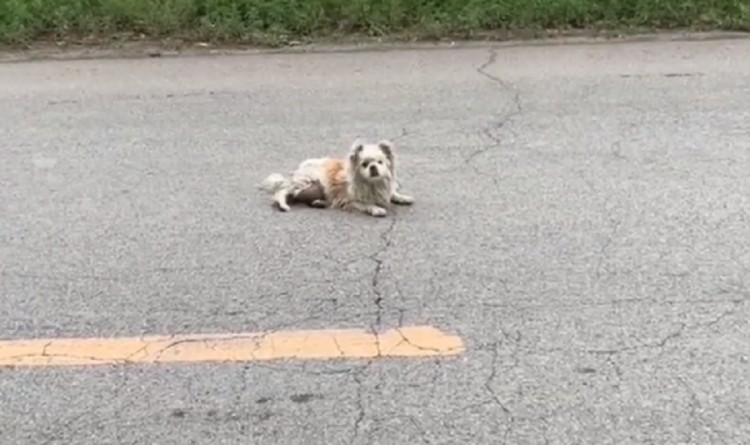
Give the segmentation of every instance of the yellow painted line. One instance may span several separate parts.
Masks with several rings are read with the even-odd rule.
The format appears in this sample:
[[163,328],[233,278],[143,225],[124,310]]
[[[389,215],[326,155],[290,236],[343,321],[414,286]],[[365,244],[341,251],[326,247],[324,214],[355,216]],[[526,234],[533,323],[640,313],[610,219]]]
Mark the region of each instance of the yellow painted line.
[[429,326],[413,326],[376,333],[358,329],[336,330],[283,331],[263,333],[204,334],[121,338],[66,338],[0,341],[0,367],[32,367],[174,363],[263,361],[285,359],[320,360],[341,358],[354,359],[389,357],[428,357],[457,355],[464,352],[464,345],[460,338]]

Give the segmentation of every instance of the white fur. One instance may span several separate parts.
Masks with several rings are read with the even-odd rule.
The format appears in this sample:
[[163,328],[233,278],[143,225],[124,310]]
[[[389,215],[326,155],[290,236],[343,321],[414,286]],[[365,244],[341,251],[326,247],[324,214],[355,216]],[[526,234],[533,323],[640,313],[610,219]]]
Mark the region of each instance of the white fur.
[[[392,143],[383,140],[375,144],[367,144],[356,140],[350,150],[349,157],[344,159],[330,158],[311,158],[300,163],[289,179],[278,173],[272,174],[261,183],[261,188],[272,193],[275,201],[281,211],[290,211],[287,200],[289,196],[294,197],[314,182],[320,182],[325,192],[327,206],[359,211],[375,216],[385,216],[391,203],[405,205],[411,205],[414,201],[412,197],[398,192],[395,171],[395,156]],[[338,169],[331,169],[332,164],[343,167]]]

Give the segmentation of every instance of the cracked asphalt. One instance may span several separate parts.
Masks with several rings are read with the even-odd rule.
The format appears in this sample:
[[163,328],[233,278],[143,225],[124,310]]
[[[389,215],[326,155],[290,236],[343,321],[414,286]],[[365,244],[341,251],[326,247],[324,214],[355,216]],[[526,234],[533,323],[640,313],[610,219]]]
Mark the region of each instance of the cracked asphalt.
[[[0,64],[0,257],[0,338],[8,340],[65,337],[130,336],[349,328],[382,331],[401,326],[428,325],[461,336],[467,350],[459,357],[46,368],[0,368],[0,444],[25,444],[735,444],[750,443],[750,306],[748,302],[750,157],[750,40],[496,47],[400,51],[9,63]],[[344,154],[355,137],[394,140],[403,188],[417,200],[382,219],[300,207],[282,215],[255,185],[271,172],[286,173],[305,157]]]

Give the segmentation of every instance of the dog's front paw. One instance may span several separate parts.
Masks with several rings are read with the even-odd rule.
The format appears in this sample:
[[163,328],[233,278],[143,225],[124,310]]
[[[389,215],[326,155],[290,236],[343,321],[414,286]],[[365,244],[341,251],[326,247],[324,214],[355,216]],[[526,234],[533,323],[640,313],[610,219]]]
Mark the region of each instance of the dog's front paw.
[[386,209],[380,207],[374,206],[369,209],[370,216],[371,215],[377,217],[382,217],[386,216],[387,212]]
[[394,193],[391,197],[391,201],[396,204],[405,205],[410,205],[414,203],[414,198],[408,195],[404,195],[399,193]]

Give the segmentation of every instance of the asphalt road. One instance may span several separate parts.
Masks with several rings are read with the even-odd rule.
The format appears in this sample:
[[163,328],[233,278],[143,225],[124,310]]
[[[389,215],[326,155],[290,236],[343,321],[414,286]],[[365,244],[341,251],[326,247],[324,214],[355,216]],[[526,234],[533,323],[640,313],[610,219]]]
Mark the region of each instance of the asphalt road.
[[[458,357],[352,360],[66,367],[0,368],[0,443],[5,444],[547,444],[738,444],[750,442],[750,294],[746,283],[750,264],[750,40],[436,50],[10,63],[0,64],[0,336],[3,340],[345,328],[383,329],[426,324],[462,337],[467,351]],[[288,173],[302,158],[343,154],[357,137],[395,140],[403,189],[417,200],[382,219],[300,207],[282,215],[255,185],[271,172]]]

